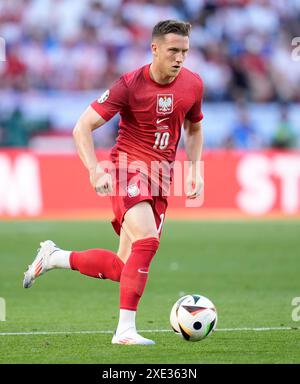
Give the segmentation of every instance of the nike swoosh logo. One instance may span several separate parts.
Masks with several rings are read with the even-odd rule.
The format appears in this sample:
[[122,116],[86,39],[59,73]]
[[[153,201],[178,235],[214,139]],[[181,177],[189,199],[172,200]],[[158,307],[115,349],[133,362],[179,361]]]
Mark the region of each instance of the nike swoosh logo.
[[168,116],[167,118],[159,119],[156,120],[156,124],[162,123],[161,122],[166,120],[170,118]]
[[148,271],[144,271],[143,269],[139,268],[138,271],[139,273],[143,273],[148,274]]

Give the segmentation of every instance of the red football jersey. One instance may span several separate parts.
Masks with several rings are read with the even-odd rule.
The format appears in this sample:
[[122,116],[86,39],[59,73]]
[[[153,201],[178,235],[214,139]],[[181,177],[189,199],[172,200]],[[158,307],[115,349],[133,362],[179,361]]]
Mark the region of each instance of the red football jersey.
[[177,148],[181,133],[181,128],[185,118],[194,123],[199,122],[203,116],[201,109],[201,105],[203,93],[203,85],[200,76],[183,67],[177,77],[169,84],[162,85],[152,80],[149,74],[150,63],[134,71],[123,75],[118,81],[97,100],[90,104],[100,116],[108,122],[118,111],[121,117],[116,145],[112,148],[111,157],[115,163],[120,153],[126,153],[128,162],[137,161],[143,161],[149,166],[151,161],[160,161],[174,162]]

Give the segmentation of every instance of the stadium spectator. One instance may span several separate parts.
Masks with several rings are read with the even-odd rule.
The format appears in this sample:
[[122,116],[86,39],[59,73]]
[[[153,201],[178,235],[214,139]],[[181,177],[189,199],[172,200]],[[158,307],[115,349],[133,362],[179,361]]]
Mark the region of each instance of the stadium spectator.
[[[43,98],[67,97],[76,99],[80,92],[98,92],[105,89],[122,74],[150,62],[149,37],[151,26],[161,19],[178,18],[192,23],[191,48],[185,66],[202,76],[205,86],[204,103],[232,102],[237,103],[241,100],[251,103],[296,103],[300,101],[300,65],[292,56],[292,39],[300,34],[300,2],[296,0],[112,0],[89,0],[77,2],[70,0],[2,0],[0,6],[0,36],[6,40],[6,61],[0,61],[0,90],[15,100],[24,97],[25,103],[33,93]],[[227,146],[239,146],[240,140],[232,141],[229,135],[225,141]],[[99,136],[99,142],[109,146],[112,138]],[[217,147],[220,143],[220,139],[210,140],[210,147]],[[270,145],[272,132],[268,130],[268,136],[263,140]],[[72,126],[70,125],[57,128],[71,131]],[[226,136],[223,129],[222,137]]]
[[255,149],[261,147],[261,139],[253,123],[250,119],[249,114],[245,106],[239,106],[237,114],[237,121],[233,122],[231,131],[229,135],[225,139],[223,145],[227,148],[250,149]]
[[30,140],[35,134],[50,130],[50,122],[46,119],[35,119],[35,120],[26,118],[20,106],[16,106],[16,108],[6,115],[0,115],[0,147],[27,147]]
[[286,149],[293,148],[297,147],[297,135],[296,135],[291,122],[289,118],[289,113],[288,106],[284,105],[281,110],[280,117],[277,128],[271,140],[271,147],[281,149]]
[[[0,36],[5,38],[9,53],[7,61],[0,64],[0,83],[9,90],[80,90],[104,88],[123,73],[149,61],[148,38],[150,26],[159,20],[169,18],[187,19],[193,23],[192,47],[195,47],[189,64],[206,78],[206,100],[216,101],[223,100],[235,100],[242,95],[250,101],[264,102],[278,100],[298,101],[300,97],[300,67],[297,62],[291,64],[291,39],[300,35],[300,9],[299,2],[292,0],[254,0],[250,1],[242,0],[231,1],[219,0],[142,0],[89,0],[82,2],[74,2],[70,0],[2,0],[0,8]],[[131,61],[126,61],[123,57],[132,57]],[[291,65],[291,71],[286,71],[287,65]],[[86,56],[90,58],[87,63]]]
[[23,113],[18,106],[7,118],[2,121],[2,142],[4,146],[9,147],[20,147],[27,146],[29,139],[29,135]]

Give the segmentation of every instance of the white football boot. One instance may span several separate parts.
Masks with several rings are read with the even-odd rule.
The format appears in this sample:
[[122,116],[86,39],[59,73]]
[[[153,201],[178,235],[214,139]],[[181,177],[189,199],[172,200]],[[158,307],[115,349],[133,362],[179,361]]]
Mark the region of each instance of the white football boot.
[[112,344],[137,345],[152,345],[156,343],[153,340],[147,339],[143,337],[136,332],[135,328],[130,328],[118,335],[117,335],[115,331],[113,338],[112,339]]
[[53,241],[49,240],[40,243],[40,247],[37,252],[38,252],[36,257],[31,265],[29,265],[27,270],[24,274],[23,285],[24,288],[30,288],[35,281],[35,279],[53,268],[49,262],[49,258],[54,251],[60,250]]

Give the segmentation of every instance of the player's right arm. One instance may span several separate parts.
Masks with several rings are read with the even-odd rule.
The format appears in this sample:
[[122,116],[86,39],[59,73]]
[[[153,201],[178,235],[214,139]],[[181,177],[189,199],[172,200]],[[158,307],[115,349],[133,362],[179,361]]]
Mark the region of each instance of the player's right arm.
[[110,174],[106,173],[99,165],[96,157],[93,139],[92,135],[92,131],[100,127],[108,121],[128,104],[128,89],[123,78],[122,77],[114,83],[110,89],[105,91],[100,98],[94,101],[84,112],[79,119],[73,131],[73,135],[80,158],[88,170],[90,175],[90,181],[95,190],[101,194],[107,194],[112,191],[112,180]]
[[92,135],[92,131],[102,126],[106,122],[90,105],[83,113],[78,120],[73,130],[73,135],[75,143],[79,156],[89,173],[91,183],[96,192],[103,194],[108,193],[112,191],[112,180],[110,174],[106,173],[100,166],[97,159]]

